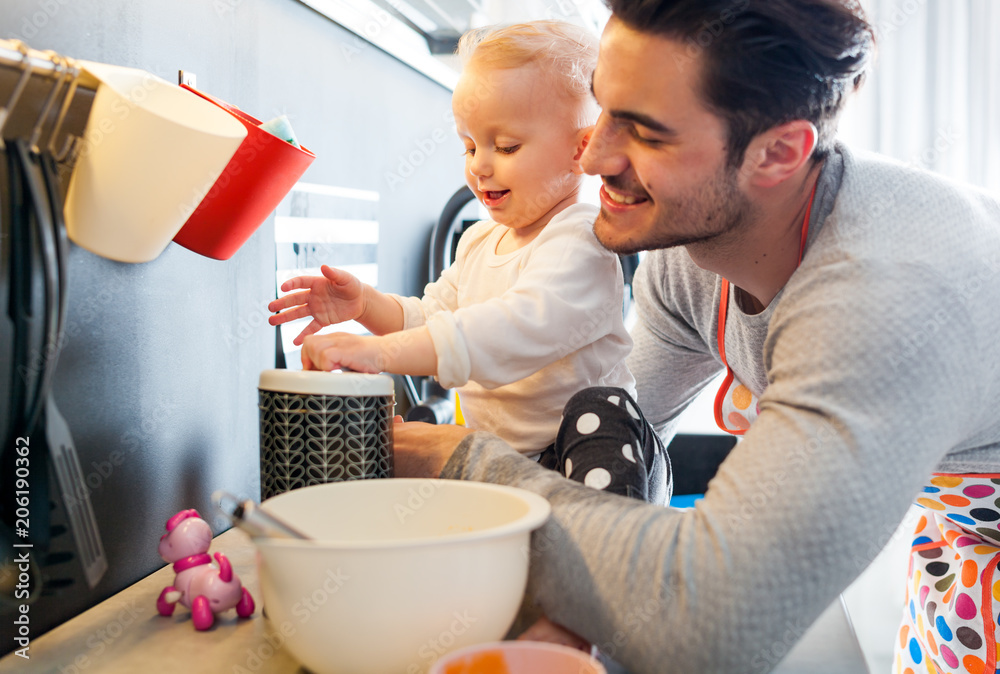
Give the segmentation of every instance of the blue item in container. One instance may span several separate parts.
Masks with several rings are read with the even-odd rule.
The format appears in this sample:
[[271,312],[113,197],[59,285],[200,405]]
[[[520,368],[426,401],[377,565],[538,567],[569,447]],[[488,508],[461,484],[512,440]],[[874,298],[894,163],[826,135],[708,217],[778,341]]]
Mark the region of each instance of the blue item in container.
[[284,114],[267,122],[261,124],[260,128],[284,140],[297,148],[300,147],[289,120]]

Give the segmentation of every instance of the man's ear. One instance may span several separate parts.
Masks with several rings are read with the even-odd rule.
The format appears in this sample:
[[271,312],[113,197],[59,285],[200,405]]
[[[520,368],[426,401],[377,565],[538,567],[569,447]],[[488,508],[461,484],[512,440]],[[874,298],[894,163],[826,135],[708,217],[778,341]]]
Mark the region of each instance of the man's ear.
[[812,123],[806,120],[798,119],[772,128],[758,135],[750,142],[745,155],[742,170],[751,185],[764,188],[773,187],[788,179],[798,172],[800,168],[810,160],[818,140],[818,131]]
[[574,174],[583,176],[584,172],[580,161],[585,150],[593,134],[595,127],[591,126],[578,131],[577,140],[576,152],[573,158],[573,166],[572,170]]

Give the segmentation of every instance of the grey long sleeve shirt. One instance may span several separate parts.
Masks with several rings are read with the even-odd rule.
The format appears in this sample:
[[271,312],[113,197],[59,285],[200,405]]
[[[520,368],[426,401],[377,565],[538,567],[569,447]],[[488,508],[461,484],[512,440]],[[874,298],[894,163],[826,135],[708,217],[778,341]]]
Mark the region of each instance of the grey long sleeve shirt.
[[[856,156],[840,145],[827,159],[820,177],[805,256],[784,289],[760,315],[745,315],[732,301],[727,326],[727,358],[737,377],[760,397],[760,416],[729,456],[694,509],[683,511],[649,505],[580,486],[517,455],[498,438],[481,432],[468,436],[446,466],[442,476],[521,486],[546,496],[553,505],[553,518],[533,536],[529,595],[552,619],[576,631],[636,673],[769,672],[787,650],[790,633],[796,639],[876,555],[932,472],[1000,472],[1000,204],[985,193],[873,156]],[[679,413],[722,368],[716,344],[720,278],[695,266],[682,248],[651,252],[640,266],[637,284],[639,321],[631,360],[643,412],[666,440]]]

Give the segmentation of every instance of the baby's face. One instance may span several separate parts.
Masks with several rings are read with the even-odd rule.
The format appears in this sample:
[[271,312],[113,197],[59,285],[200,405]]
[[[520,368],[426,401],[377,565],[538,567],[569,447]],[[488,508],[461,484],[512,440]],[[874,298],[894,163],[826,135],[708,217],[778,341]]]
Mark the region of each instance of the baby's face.
[[453,107],[458,133],[466,149],[466,181],[489,211],[492,219],[507,226],[522,230],[543,227],[559,209],[575,201],[580,182],[580,171],[577,160],[584,131],[580,130],[580,103],[576,103],[558,87],[558,83],[538,66],[531,64],[516,68],[493,68],[477,64],[474,59],[466,68],[453,94]]

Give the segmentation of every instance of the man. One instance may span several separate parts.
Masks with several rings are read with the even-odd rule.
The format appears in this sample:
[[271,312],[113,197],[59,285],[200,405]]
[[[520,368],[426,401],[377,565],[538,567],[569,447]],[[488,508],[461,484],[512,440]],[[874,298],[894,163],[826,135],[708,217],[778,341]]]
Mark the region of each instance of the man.
[[[553,519],[534,536],[529,596],[553,620],[589,640],[633,672],[761,672],[771,670],[789,646],[868,564],[925,486],[926,534],[915,547],[912,588],[921,587],[904,620],[896,666],[965,663],[993,672],[996,605],[983,559],[1000,559],[996,519],[960,493],[935,500],[932,473],[947,473],[947,489],[969,480],[981,500],[1000,469],[1000,418],[993,406],[1000,393],[1000,203],[980,192],[899,164],[853,153],[833,140],[844,99],[861,83],[873,51],[872,30],[853,3],[831,0],[613,0],[592,89],[603,111],[583,159],[585,170],[602,175],[602,213],[594,228],[603,245],[618,252],[651,250],[638,271],[635,346],[631,361],[642,411],[665,442],[681,410],[725,367],[729,375],[716,401],[717,422],[743,439],[724,462],[697,509],[678,511],[636,503],[574,485],[518,456],[495,437],[454,427],[400,426],[395,436],[398,473],[496,482],[535,490],[553,503]],[[975,549],[982,559],[951,562]]]

